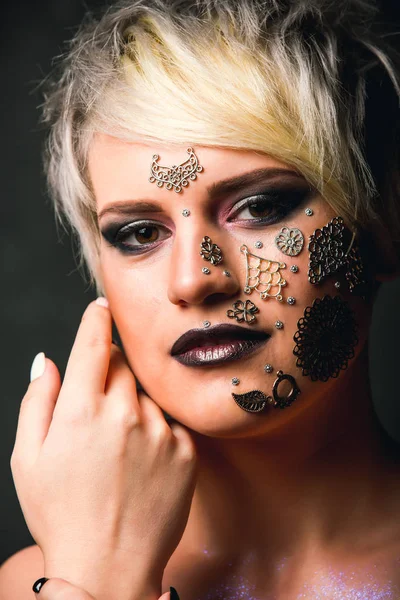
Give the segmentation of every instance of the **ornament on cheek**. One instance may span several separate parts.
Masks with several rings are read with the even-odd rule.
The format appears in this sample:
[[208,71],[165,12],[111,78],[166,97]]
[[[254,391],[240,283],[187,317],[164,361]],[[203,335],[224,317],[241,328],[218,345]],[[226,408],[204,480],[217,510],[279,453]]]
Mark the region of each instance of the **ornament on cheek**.
[[304,243],[304,237],[302,233],[299,229],[295,228],[291,228],[284,226],[281,230],[279,234],[275,238],[275,243],[278,249],[284,254],[288,256],[297,256],[301,251],[303,247]]
[[281,290],[286,285],[286,281],[282,275],[281,270],[286,268],[286,264],[282,262],[266,259],[250,252],[247,245],[243,244],[240,248],[241,253],[245,254],[246,264],[246,283],[243,291],[247,294],[251,294],[253,290],[258,292],[261,299],[274,298],[282,303],[283,300]]
[[[345,225],[342,217],[338,216],[331,219],[329,223],[320,229],[316,229],[310,237],[310,241],[308,245],[309,257],[308,279],[311,284],[319,284],[331,275],[341,271],[345,271],[345,276],[350,292],[360,296],[365,299],[368,289],[367,276],[361,256],[359,247],[355,240],[356,233],[349,230]],[[339,281],[334,283],[337,289],[341,288]]]
[[297,357],[296,366],[301,368],[303,376],[309,376],[312,381],[326,381],[330,378],[337,378],[341,370],[347,369],[348,361],[355,356],[355,347],[358,343],[357,332],[357,326],[354,315],[347,302],[339,296],[332,297],[327,294],[323,299],[316,298],[312,306],[308,306],[304,312],[304,316],[297,322],[298,330],[292,339],[297,343],[292,353]]

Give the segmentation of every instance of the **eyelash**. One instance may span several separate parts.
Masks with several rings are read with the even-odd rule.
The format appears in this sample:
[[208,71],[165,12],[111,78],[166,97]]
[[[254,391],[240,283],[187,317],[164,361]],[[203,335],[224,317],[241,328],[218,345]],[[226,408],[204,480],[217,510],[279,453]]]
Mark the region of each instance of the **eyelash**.
[[[232,218],[251,206],[264,207],[270,207],[275,214],[275,217],[256,217],[248,219],[240,219],[239,221],[249,224],[255,224],[261,226],[275,224],[288,215],[303,203],[305,199],[310,197],[311,189],[283,191],[272,193],[270,190],[266,193],[257,194],[236,202],[236,207],[228,216],[227,221],[236,220]],[[136,246],[124,243],[124,240],[141,229],[149,227],[165,228],[156,222],[142,220],[144,221],[138,221],[121,226],[118,224],[112,225],[101,232],[103,236],[110,246],[114,247],[124,254],[136,255],[145,253],[149,247],[151,249],[158,245],[163,240],[158,240],[153,243],[140,244]]]

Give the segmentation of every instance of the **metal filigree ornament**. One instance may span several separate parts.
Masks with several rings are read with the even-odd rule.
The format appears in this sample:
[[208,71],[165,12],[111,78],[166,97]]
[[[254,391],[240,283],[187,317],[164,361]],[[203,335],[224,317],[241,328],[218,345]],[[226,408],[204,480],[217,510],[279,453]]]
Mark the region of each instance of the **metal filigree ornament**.
[[223,258],[222,252],[218,245],[213,243],[209,236],[205,236],[202,241],[201,246],[200,254],[204,260],[211,262],[211,264],[216,265],[220,264],[222,262]]
[[244,301],[238,300],[233,304],[233,309],[229,309],[226,314],[230,318],[235,318],[239,322],[245,321],[246,323],[251,324],[255,322],[256,318],[255,314],[259,312],[258,308],[254,303],[249,300]]
[[[277,377],[273,384],[272,395],[267,395],[259,390],[254,390],[241,394],[232,393],[233,398],[239,407],[248,412],[257,413],[261,412],[266,408],[267,404],[275,408],[283,409],[291,405],[301,392],[301,391],[296,382],[294,377],[288,374],[284,374],[280,369],[277,373]],[[288,381],[290,385],[290,390],[288,394],[284,395],[280,395],[278,390],[279,386],[284,381]]]
[[158,187],[163,187],[165,183],[165,188],[169,190],[173,189],[177,193],[181,192],[183,188],[189,186],[189,180],[197,180],[197,172],[203,171],[203,167],[199,165],[197,157],[191,147],[188,147],[186,151],[189,155],[189,159],[178,165],[172,165],[172,167],[162,166],[157,163],[159,156],[158,154],[154,154],[152,158],[150,182],[155,182]]
[[251,294],[253,290],[257,291],[260,295],[260,299],[274,298],[282,303],[283,299],[281,292],[282,287],[286,285],[286,280],[282,277],[281,270],[286,268],[286,264],[278,261],[269,260],[251,253],[246,245],[242,245],[239,250],[246,256],[246,283],[244,289],[245,294]]
[[302,233],[299,229],[295,228],[291,228],[284,226],[281,230],[279,234],[275,238],[275,243],[278,249],[284,254],[290,256],[297,256],[301,251],[303,247],[304,241],[304,237]]
[[262,412],[266,408],[267,404],[272,402],[269,401],[269,397],[260,390],[254,390],[242,394],[238,394],[232,393],[232,396],[238,406],[247,412],[256,413]]
[[332,297],[326,294],[323,299],[315,298],[313,305],[306,308],[303,316],[297,323],[298,329],[293,338],[296,343],[293,353],[297,357],[296,366],[301,368],[303,376],[309,376],[312,381],[320,380],[326,382],[330,377],[337,378],[341,370],[347,369],[349,359],[354,357],[355,353],[354,349],[358,342],[357,333],[357,326],[354,315],[347,302],[339,296]]
[[328,224],[321,229],[316,229],[310,237],[310,241],[308,245],[308,249],[310,253],[309,260],[308,278],[311,284],[318,284],[323,281],[330,275],[335,273],[341,270],[345,270],[345,275],[350,291],[364,298],[367,287],[366,276],[358,245],[355,242],[355,232],[351,232],[344,224],[343,218],[339,216],[333,218]]
[[[274,382],[272,391],[273,397],[269,396],[268,401],[273,407],[283,409],[291,405],[297,397],[301,392],[301,391],[292,375],[283,373],[280,369],[277,373],[277,378]],[[288,381],[290,385],[290,392],[286,395],[280,395],[278,391],[278,386],[284,381]]]

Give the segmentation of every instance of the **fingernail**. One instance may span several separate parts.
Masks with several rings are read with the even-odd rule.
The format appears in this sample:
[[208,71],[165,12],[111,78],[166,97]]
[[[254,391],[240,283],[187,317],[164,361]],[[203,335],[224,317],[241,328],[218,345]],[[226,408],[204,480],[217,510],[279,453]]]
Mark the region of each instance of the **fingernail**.
[[170,600],[180,600],[179,596],[175,588],[174,587],[170,587]]
[[45,360],[45,356],[44,352],[39,352],[35,357],[33,360],[31,367],[30,374],[30,382],[31,382],[35,379],[41,376],[44,372],[46,364]]
[[32,589],[35,593],[39,593],[44,584],[48,581],[48,578],[43,577],[41,578],[40,578],[33,584]]
[[96,303],[101,306],[108,307],[109,305],[108,301],[105,297],[101,297],[101,296],[96,299]]

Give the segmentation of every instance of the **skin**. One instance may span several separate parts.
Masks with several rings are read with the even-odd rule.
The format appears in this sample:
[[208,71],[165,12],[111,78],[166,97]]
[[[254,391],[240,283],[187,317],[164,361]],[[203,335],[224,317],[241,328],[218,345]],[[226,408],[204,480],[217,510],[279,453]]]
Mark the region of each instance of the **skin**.
[[[367,338],[372,305],[350,294],[343,278],[331,276],[318,286],[309,284],[307,240],[316,228],[322,228],[337,214],[316,191],[274,224],[256,225],[248,208],[233,215],[233,208],[241,199],[262,193],[271,182],[210,198],[207,188],[216,182],[261,168],[292,168],[262,153],[222,148],[194,147],[203,171],[179,194],[148,181],[152,156],[157,151],[162,165],[178,165],[187,159],[186,148],[123,142],[99,133],[95,138],[89,156],[89,172],[96,200],[100,231],[104,232],[111,221],[125,224],[146,219],[157,223],[159,236],[151,249],[137,255],[123,254],[101,237],[100,269],[105,291],[129,366],[149,396],[166,412],[189,429],[196,444],[199,472],[186,530],[164,573],[163,590],[174,584],[183,599],[208,598],[207,592],[236,575],[258,598],[297,599],[307,583],[315,598],[326,582],[335,590],[337,573],[354,574],[350,585],[363,589],[366,597],[373,599],[373,586],[393,585],[393,599],[400,588],[399,567],[400,500],[399,451],[383,431],[373,411],[368,378]],[[326,294],[337,295],[333,282],[341,280],[340,295],[356,313],[359,342],[348,368],[326,382],[312,382],[295,364],[293,336],[306,307]],[[188,367],[179,363],[169,354],[173,342],[187,330],[202,327],[202,322],[238,324],[225,314],[237,299],[251,299],[260,309],[253,327],[272,335],[265,347],[240,360],[211,367]],[[245,259],[238,249],[244,242],[254,254],[287,263],[284,275],[288,283],[282,294],[297,298],[294,306],[271,299],[261,300],[257,292],[245,296]],[[239,408],[230,394],[259,389],[270,395],[278,368],[294,376],[302,394],[287,410],[268,409],[261,414],[251,414]],[[283,225],[300,228],[306,242],[297,257],[284,256],[273,242]],[[201,240],[206,235],[223,250],[224,262],[216,267],[204,262],[199,253]],[[132,209],[128,216],[105,211],[139,199],[159,203],[159,211],[148,214]],[[282,175],[272,180],[279,186],[284,181],[294,189],[308,188],[302,176]],[[130,233],[127,243],[143,247],[143,238]],[[262,370],[267,362],[275,367],[271,375]],[[277,318],[285,323],[282,331],[273,327]],[[300,266],[297,275],[288,271],[291,263]],[[234,389],[231,377],[239,377],[241,384]],[[264,242],[261,251],[254,248],[256,239]],[[307,206],[315,211],[311,218],[303,212]],[[188,207],[192,214],[186,219],[180,212]],[[202,274],[202,266],[210,266],[211,275]],[[230,278],[221,275],[224,268],[232,272]]]

